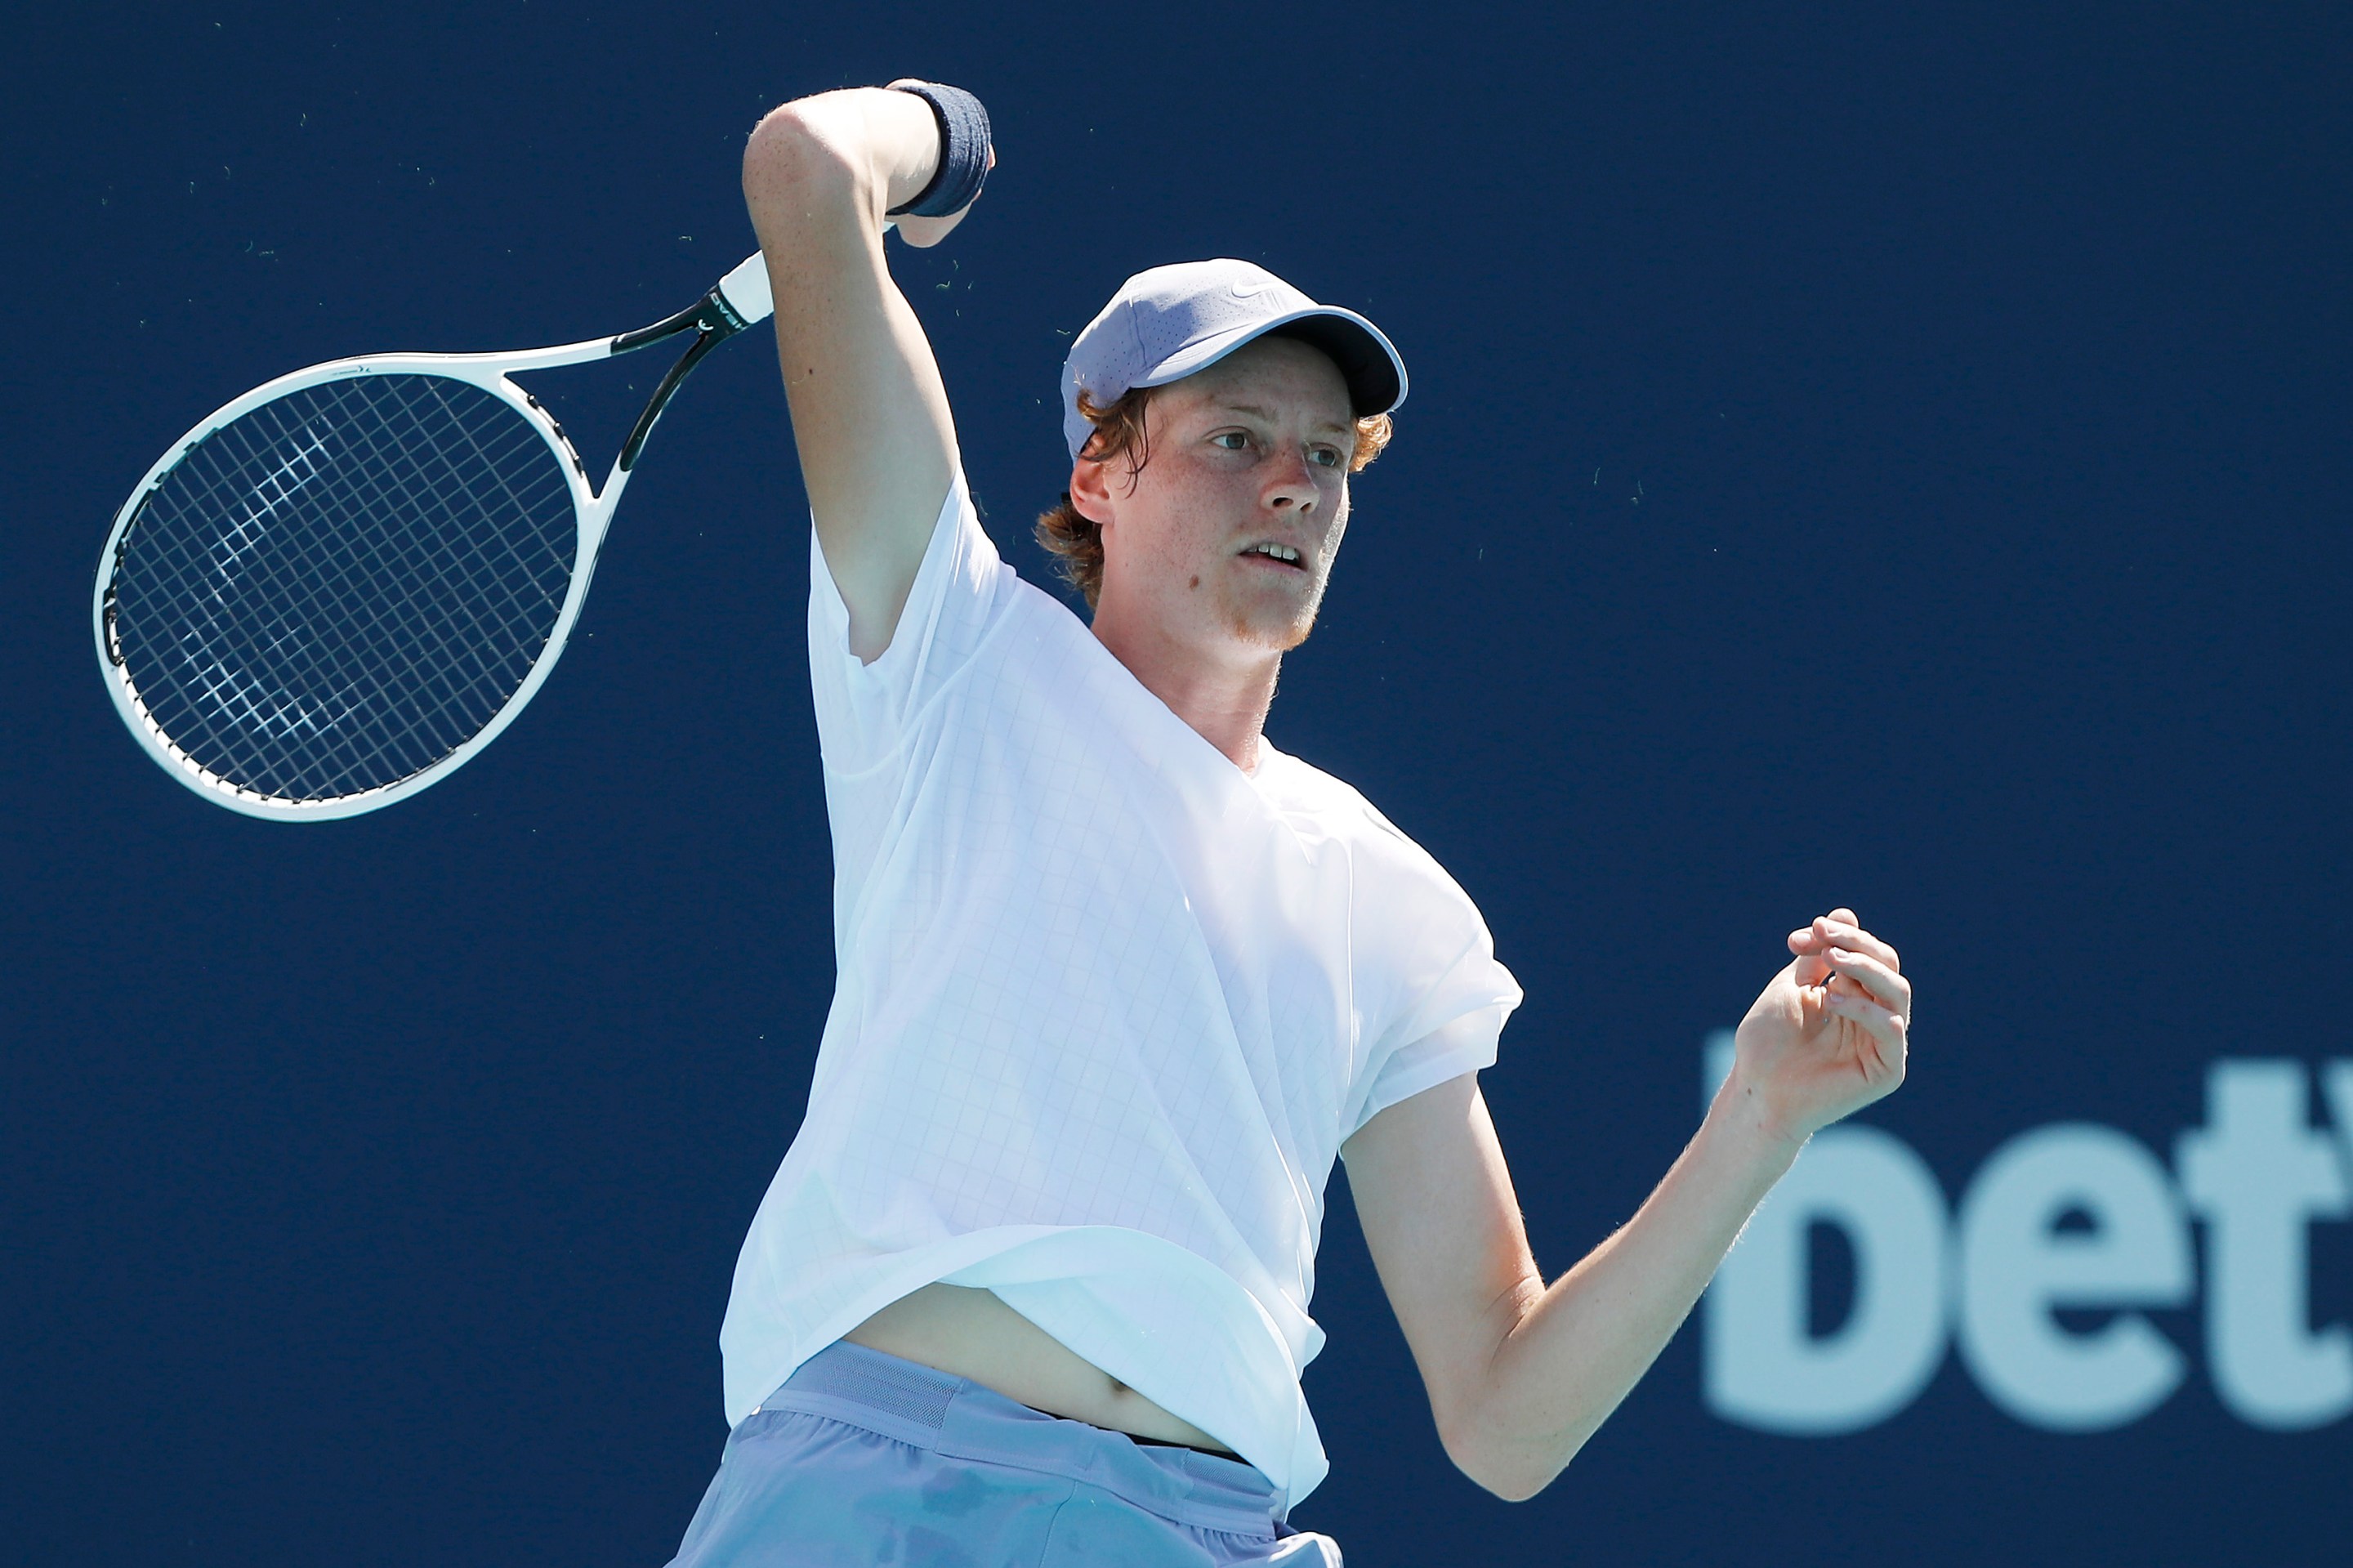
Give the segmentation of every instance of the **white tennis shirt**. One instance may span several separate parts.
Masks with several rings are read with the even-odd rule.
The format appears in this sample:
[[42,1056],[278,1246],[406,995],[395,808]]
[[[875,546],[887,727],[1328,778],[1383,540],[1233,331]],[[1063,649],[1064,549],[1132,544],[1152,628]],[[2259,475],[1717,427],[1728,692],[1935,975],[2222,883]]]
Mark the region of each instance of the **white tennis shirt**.
[[1140,683],[1058,599],[1018,579],[983,532],[957,476],[889,649],[870,664],[849,652],[847,610],[812,539],[809,654],[834,847],[838,985],[818,1054],[807,1114],[743,1245],[722,1335],[728,1421],[739,1422],[807,1359],[885,1305],[934,1280],[987,1288],[1082,1357],[1232,1447],[1296,1502],[1329,1468],[1298,1380],[1324,1338],[1308,1313],[1326,1180],[1342,1142],[1380,1108],[1494,1060],[1498,1032],[1521,996],[1475,906],[1439,864],[1345,784],[1267,746],[1247,776]]

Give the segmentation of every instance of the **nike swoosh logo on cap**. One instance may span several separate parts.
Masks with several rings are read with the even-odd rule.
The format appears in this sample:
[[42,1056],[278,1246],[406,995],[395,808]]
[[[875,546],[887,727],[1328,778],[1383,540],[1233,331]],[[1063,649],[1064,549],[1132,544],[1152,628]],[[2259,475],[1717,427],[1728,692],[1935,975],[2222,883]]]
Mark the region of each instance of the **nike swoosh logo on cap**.
[[1274,286],[1272,281],[1259,281],[1250,282],[1239,281],[1229,284],[1229,290],[1237,298],[1249,298],[1264,292]]

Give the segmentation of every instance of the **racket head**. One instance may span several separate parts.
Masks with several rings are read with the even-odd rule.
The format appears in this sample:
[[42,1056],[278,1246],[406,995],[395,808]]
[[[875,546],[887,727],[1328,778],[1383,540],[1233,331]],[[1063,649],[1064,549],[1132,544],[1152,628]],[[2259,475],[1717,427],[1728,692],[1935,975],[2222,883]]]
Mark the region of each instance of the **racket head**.
[[[259,819],[315,821],[348,817],[392,804],[445,778],[494,739],[536,692],[560,654],[584,600],[606,514],[561,426],[505,375],[517,362],[496,355],[385,355],[330,362],[276,378],[215,411],[162,454],[118,512],[101,556],[91,607],[99,662],[111,696],[135,740],[174,778],[212,802]],[[601,344],[533,353],[535,363],[565,363],[606,351]]]

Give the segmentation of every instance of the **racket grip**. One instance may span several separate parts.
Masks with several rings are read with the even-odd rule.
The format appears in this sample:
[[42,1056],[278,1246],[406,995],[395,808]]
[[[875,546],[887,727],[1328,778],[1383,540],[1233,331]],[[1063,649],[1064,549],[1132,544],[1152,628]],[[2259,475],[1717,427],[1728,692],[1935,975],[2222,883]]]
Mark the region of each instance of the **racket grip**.
[[763,253],[756,251],[720,281],[718,290],[727,304],[747,325],[755,324],[772,315],[774,307],[772,291]]

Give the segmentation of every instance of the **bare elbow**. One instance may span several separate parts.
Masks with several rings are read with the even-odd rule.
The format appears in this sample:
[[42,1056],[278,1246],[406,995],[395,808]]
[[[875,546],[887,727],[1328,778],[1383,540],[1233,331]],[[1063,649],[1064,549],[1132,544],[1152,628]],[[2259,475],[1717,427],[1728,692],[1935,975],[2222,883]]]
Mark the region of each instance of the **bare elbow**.
[[821,202],[849,199],[855,188],[854,171],[839,135],[832,132],[824,106],[816,100],[798,100],[769,111],[754,130],[744,150],[742,173],[744,191],[757,228],[767,215],[799,218]]
[[1502,1500],[1514,1503],[1527,1501],[1545,1490],[1573,1458],[1574,1450],[1561,1454],[1541,1449],[1538,1446],[1508,1441],[1496,1435],[1457,1430],[1440,1434],[1449,1459],[1472,1482]]
[[1547,1488],[1557,1473],[1542,1474],[1500,1466],[1486,1466],[1474,1469],[1458,1458],[1456,1464],[1471,1480],[1492,1495],[1507,1503],[1518,1503],[1530,1500]]

